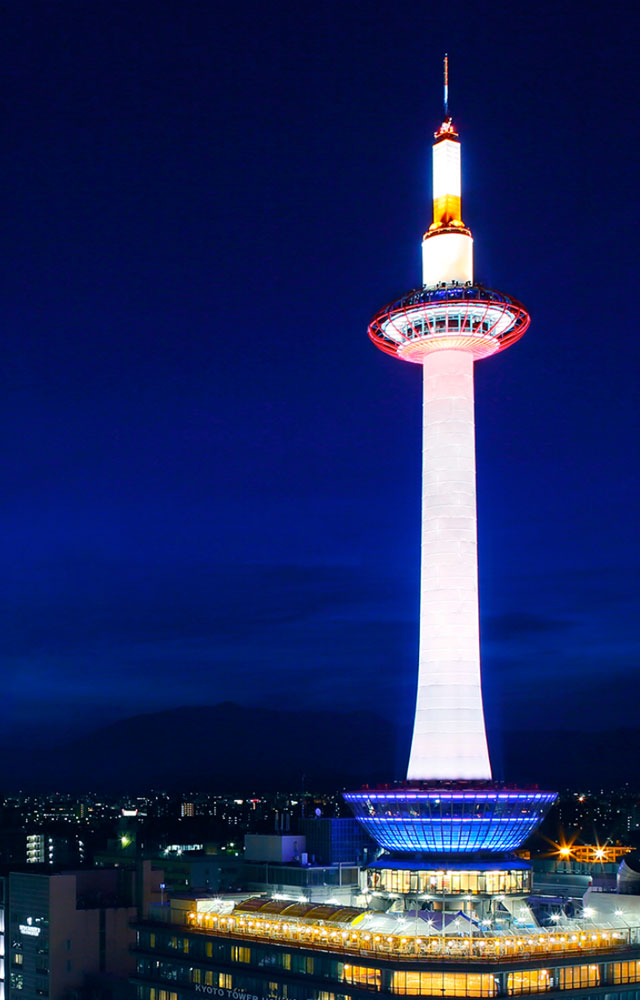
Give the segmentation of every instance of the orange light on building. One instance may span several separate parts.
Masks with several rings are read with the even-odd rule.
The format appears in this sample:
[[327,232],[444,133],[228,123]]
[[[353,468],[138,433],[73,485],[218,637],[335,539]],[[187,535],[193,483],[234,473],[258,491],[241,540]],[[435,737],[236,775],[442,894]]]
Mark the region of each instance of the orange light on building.
[[554,850],[550,853],[560,860],[571,860],[577,863],[590,864],[597,863],[601,864],[616,863],[624,856],[632,851],[631,847],[619,845],[601,845],[577,844],[573,841],[563,841],[559,843],[553,843]]
[[580,845],[573,848],[573,855],[576,861],[584,863],[616,863],[624,856],[632,851],[632,847],[617,845]]

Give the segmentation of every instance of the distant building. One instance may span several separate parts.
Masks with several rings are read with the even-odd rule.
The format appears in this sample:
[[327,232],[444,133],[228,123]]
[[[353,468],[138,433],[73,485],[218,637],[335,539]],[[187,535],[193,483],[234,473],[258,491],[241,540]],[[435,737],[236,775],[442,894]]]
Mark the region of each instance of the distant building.
[[136,855],[138,844],[139,821],[145,815],[136,808],[123,808],[118,821],[117,832],[117,848],[123,854],[132,857]]
[[44,832],[26,834],[26,863],[54,865],[60,867],[76,867],[83,864],[85,857],[85,848],[83,840],[76,834],[72,833],[64,834],[50,833]]

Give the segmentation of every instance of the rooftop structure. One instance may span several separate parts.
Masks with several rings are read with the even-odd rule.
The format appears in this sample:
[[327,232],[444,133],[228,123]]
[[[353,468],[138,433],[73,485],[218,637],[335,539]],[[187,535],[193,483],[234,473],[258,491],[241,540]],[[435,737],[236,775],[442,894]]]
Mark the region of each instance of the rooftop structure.
[[251,897],[240,901],[221,899],[187,901],[195,908],[184,911],[177,921],[186,928],[214,931],[217,935],[293,943],[306,948],[327,947],[345,954],[441,958],[452,956],[476,959],[586,954],[596,954],[605,950],[625,949],[632,945],[640,946],[640,926],[631,927],[627,921],[608,922],[603,927],[590,919],[572,920],[552,928],[521,929],[514,934],[513,929],[478,927],[462,915],[444,922],[426,914],[409,917],[352,907],[295,902],[258,897]]

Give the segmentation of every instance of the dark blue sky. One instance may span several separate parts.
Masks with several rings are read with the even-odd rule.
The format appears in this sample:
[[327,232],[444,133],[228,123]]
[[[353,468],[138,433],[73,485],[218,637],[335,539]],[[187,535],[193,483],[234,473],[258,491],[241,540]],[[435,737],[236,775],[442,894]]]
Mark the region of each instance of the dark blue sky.
[[10,735],[88,726],[139,711],[225,700],[288,707],[375,708],[397,721],[411,718],[417,651],[420,442],[420,371],[379,354],[366,339],[367,320],[380,305],[420,282],[420,236],[428,223],[430,137],[440,121],[442,53],[450,52],[452,110],[463,141],[464,219],[475,235],[477,277],[523,300],[533,316],[530,331],[517,347],[476,367],[483,663],[490,726],[586,729],[637,724],[637,667],[640,654],[638,500],[638,14],[635,8],[549,3],[375,3],[53,2],[15,1],[0,14],[0,113],[3,209],[0,578],[2,701],[11,708]]

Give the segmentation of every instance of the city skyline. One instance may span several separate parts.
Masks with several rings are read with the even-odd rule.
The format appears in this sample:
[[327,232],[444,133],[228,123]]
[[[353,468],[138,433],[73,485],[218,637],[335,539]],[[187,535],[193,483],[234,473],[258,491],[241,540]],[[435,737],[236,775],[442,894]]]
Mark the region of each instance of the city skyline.
[[[632,140],[633,47],[594,13],[583,21],[582,49],[565,45],[572,15],[547,8],[466,17],[429,25],[431,57],[401,11],[362,24],[357,3],[306,13],[284,4],[274,22],[255,4],[256,32],[246,34],[240,12],[165,11],[149,31],[132,13],[42,11],[38,24],[11,10],[3,41],[6,234],[4,373],[3,672],[16,730],[24,738],[177,705],[235,700],[252,704],[376,709],[396,722],[411,717],[416,674],[419,495],[419,372],[392,372],[363,336],[372,309],[419,282],[419,221],[427,216],[430,143],[440,89],[440,52],[449,49],[452,65],[451,108],[465,138],[465,217],[477,237],[477,277],[522,298],[533,315],[530,333],[510,354],[480,367],[476,381],[482,663],[490,731],[507,727],[589,729],[636,723],[623,695],[634,682],[640,639],[634,607],[638,599],[636,344],[625,334],[631,297],[623,295],[636,250]],[[385,39],[406,63],[382,79],[371,69]],[[480,75],[471,64],[477,41],[506,37]],[[603,85],[616,65],[618,109]],[[626,192],[620,212],[610,213],[610,188]]]

